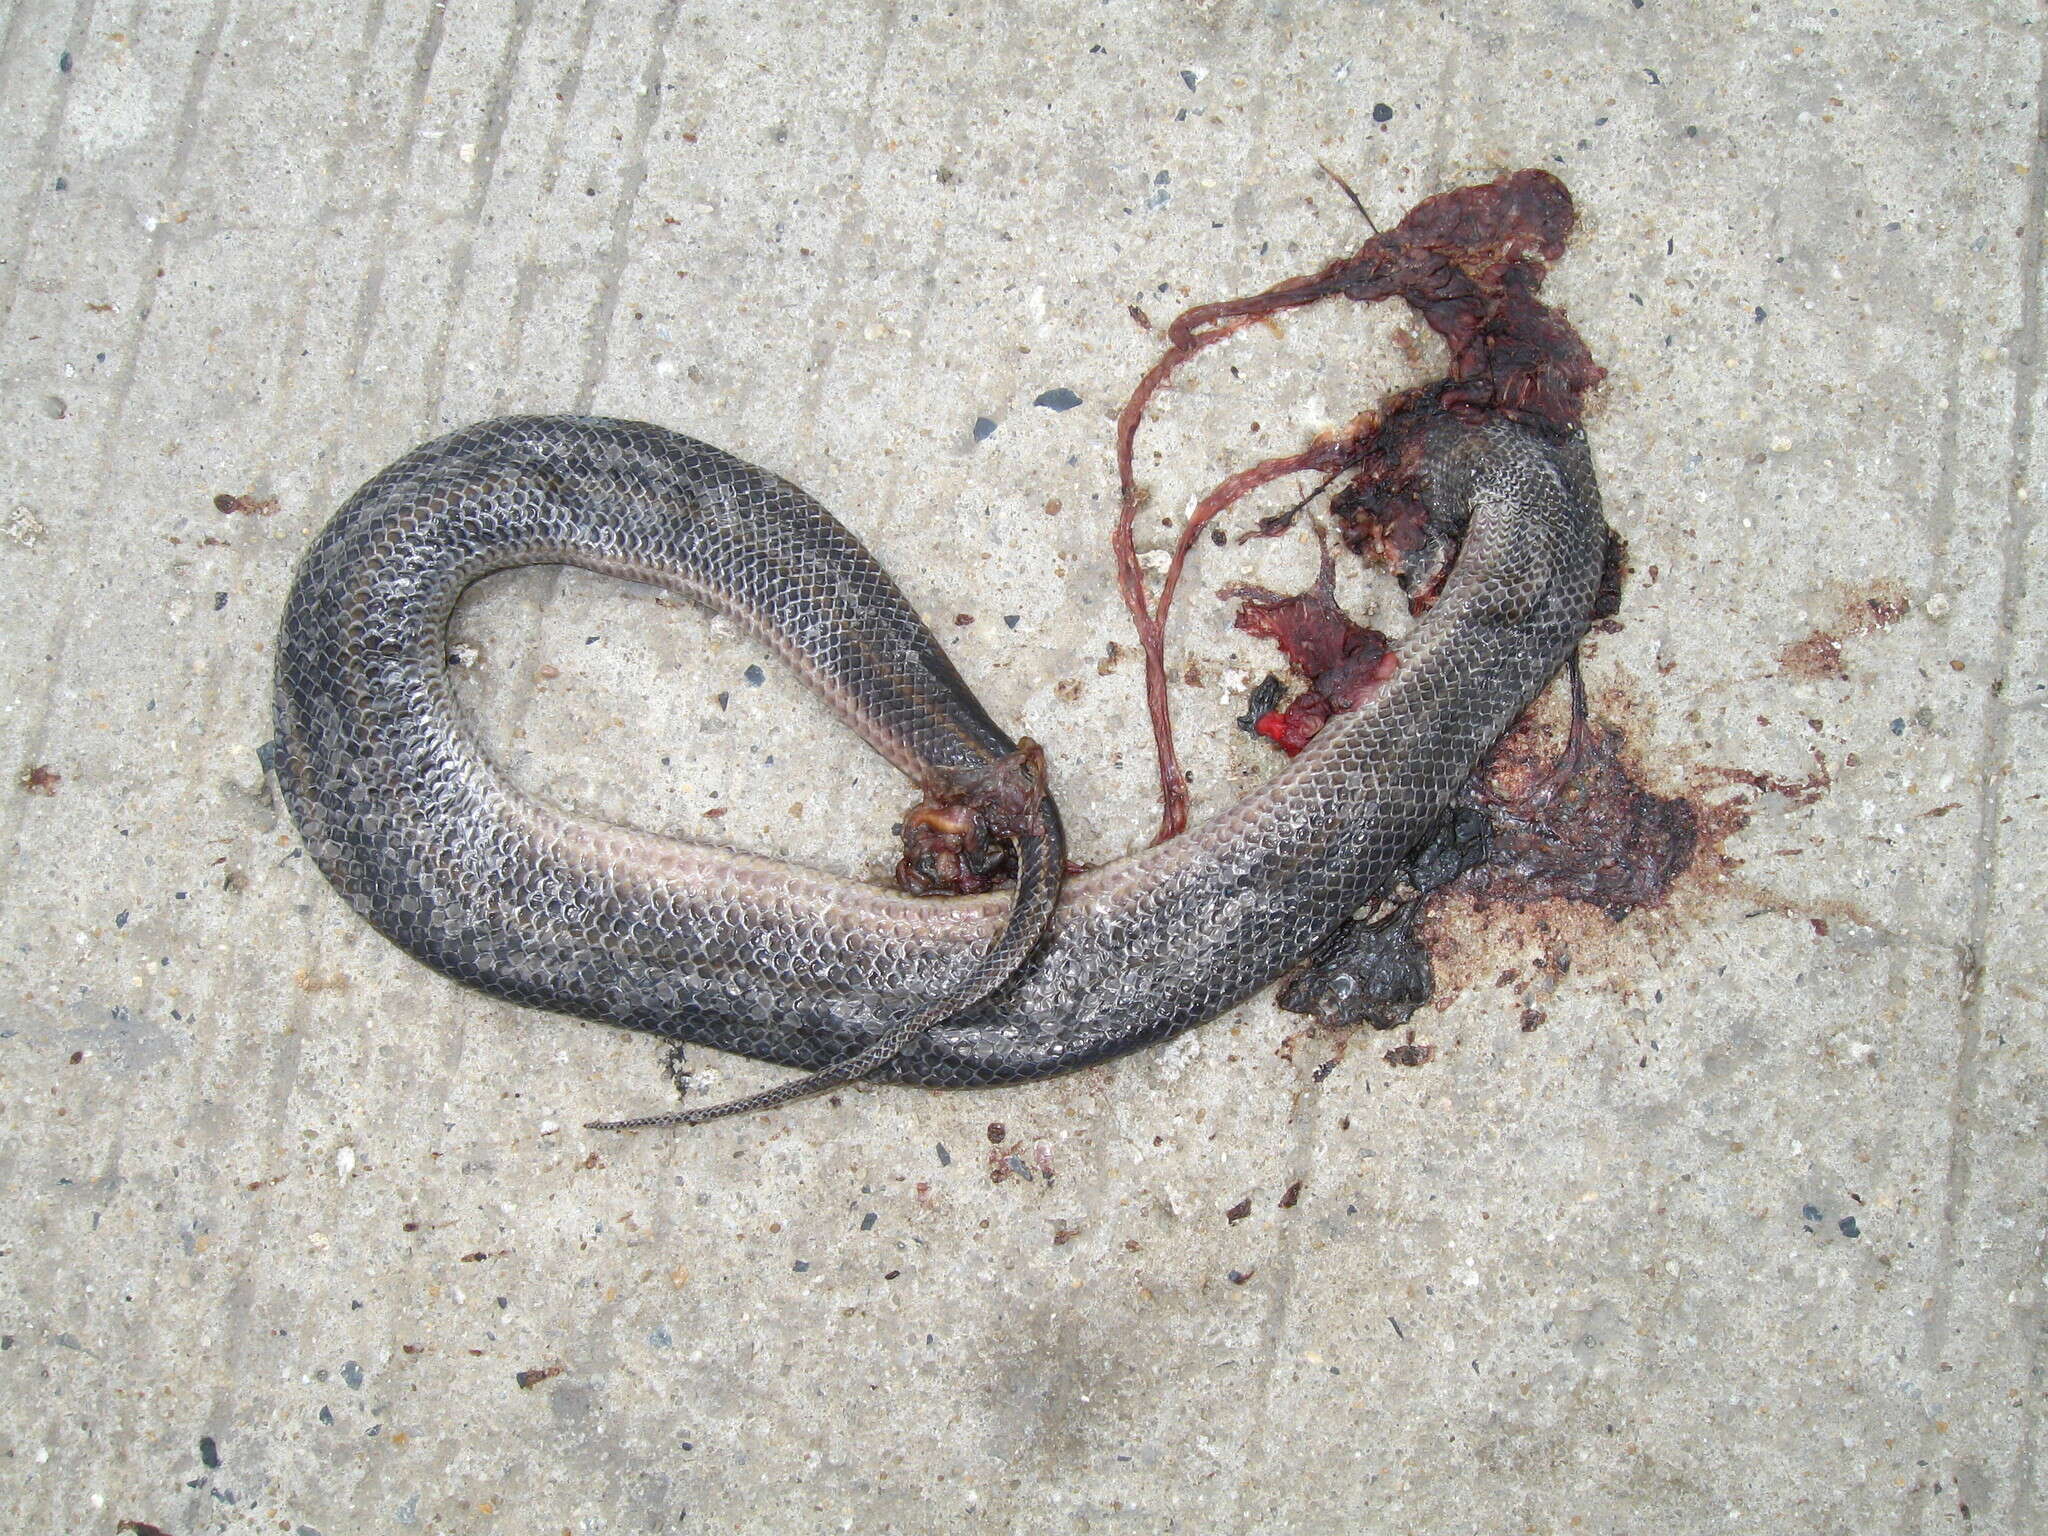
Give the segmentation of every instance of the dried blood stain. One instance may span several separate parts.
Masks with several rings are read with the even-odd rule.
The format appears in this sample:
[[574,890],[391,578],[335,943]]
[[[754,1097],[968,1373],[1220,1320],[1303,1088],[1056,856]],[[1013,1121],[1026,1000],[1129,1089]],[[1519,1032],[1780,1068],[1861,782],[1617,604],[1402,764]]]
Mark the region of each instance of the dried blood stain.
[[1814,681],[1839,681],[1848,679],[1844,655],[1844,641],[1876,633],[1898,622],[1909,611],[1910,601],[1903,587],[1890,580],[1874,583],[1867,591],[1842,597],[1835,621],[1782,648],[1776,660],[1781,673]]

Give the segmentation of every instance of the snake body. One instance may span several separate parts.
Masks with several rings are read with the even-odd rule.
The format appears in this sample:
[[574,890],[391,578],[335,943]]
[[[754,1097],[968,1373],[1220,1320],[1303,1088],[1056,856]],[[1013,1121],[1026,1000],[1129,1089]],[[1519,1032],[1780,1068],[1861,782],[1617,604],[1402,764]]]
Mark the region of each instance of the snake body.
[[1430,440],[1424,486],[1432,520],[1464,536],[1456,564],[1377,695],[1332,722],[1278,774],[1187,835],[1068,878],[1048,916],[1019,918],[1007,896],[922,898],[768,859],[574,817],[519,791],[491,766],[457,707],[446,675],[446,622],[463,588],[485,573],[521,564],[566,563],[662,585],[730,613],[765,639],[890,760],[912,774],[991,763],[1013,751],[885,573],[854,537],[800,489],[719,450],[650,425],[596,418],[532,417],[486,421],[420,447],[368,482],[338,511],[301,561],[277,648],[275,769],[309,855],[362,916],[421,962],[497,997],[816,1071],[861,1055],[939,998],[954,1002],[871,1073],[879,1080],[953,1088],[1040,1079],[1163,1040],[1246,999],[1306,956],[1386,885],[1404,854],[1432,829],[1490,746],[1559,667],[1588,625],[1606,532],[1584,436],[1444,418]]

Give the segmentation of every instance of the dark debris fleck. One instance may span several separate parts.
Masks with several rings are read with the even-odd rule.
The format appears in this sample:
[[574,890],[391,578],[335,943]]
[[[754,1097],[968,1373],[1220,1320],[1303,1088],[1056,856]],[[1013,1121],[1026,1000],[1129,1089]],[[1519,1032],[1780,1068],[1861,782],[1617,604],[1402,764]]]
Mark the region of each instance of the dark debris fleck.
[[1383,1058],[1389,1066],[1406,1067],[1420,1067],[1432,1061],[1437,1053],[1437,1047],[1431,1043],[1415,1043],[1411,1030],[1408,1041],[1385,1052]]

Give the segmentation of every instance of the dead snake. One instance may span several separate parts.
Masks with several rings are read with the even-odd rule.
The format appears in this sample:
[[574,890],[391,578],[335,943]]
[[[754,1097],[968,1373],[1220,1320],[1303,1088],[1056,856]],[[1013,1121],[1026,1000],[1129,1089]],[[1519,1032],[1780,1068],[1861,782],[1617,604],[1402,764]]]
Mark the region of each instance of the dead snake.
[[[283,618],[276,660],[275,771],[308,853],[363,918],[421,962],[494,996],[829,1074],[945,1088],[1038,1080],[1166,1039],[1244,1000],[1300,961],[1385,887],[1401,858],[1437,823],[1481,757],[1567,657],[1589,623],[1606,531],[1584,435],[1446,418],[1435,428],[1423,478],[1433,527],[1463,543],[1441,593],[1401,646],[1398,670],[1375,696],[1331,723],[1278,774],[1190,833],[1066,879],[1056,811],[1021,829],[1018,896],[922,898],[764,858],[570,816],[517,789],[492,767],[456,706],[445,663],[447,619],[463,589],[482,574],[523,564],[564,563],[660,585],[731,614],[800,671],[883,755],[918,779],[1001,770],[1020,761],[893,583],[858,541],[802,490],[722,451],[651,425],[595,418],[532,417],[489,420],[420,447],[369,481],[339,510],[302,559]],[[811,1080],[719,1110],[778,1102]]]

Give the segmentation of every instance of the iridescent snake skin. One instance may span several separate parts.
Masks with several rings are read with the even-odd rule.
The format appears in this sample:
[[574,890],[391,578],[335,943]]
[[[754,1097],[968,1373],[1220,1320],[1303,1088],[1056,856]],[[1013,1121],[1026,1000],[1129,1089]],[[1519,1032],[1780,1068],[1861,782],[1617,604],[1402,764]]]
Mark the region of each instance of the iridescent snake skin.
[[[1041,1079],[1164,1040],[1241,1002],[1301,961],[1384,889],[1405,853],[1431,831],[1490,746],[1563,662],[1587,627],[1606,531],[1584,436],[1446,419],[1433,431],[1425,477],[1431,519],[1464,541],[1439,597],[1400,646],[1399,669],[1366,704],[1335,719],[1281,772],[1188,834],[1060,881],[1064,845],[1050,800],[1012,827],[1022,869],[1017,896],[922,898],[764,858],[570,816],[514,788],[488,761],[452,698],[445,660],[447,617],[470,581],[516,564],[563,563],[657,584],[729,613],[772,645],[882,754],[921,782],[1028,770],[1032,762],[988,717],[892,582],[854,537],[800,489],[716,449],[651,425],[593,418],[537,417],[486,421],[418,448],[360,488],[304,556],[288,602],[277,652],[275,765],[283,796],[313,860],[363,917],[419,961],[494,996],[826,1074],[946,1088]],[[736,1104],[615,1123],[656,1124],[763,1106],[820,1085],[809,1079]]]

